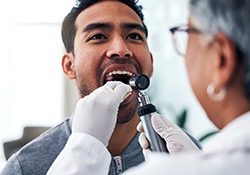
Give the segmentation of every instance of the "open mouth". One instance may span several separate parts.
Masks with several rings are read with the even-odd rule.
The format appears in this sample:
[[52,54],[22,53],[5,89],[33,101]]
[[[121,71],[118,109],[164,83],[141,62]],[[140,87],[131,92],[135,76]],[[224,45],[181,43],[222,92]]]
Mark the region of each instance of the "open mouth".
[[129,80],[134,74],[130,72],[126,71],[111,71],[113,72],[109,72],[106,76],[105,81],[104,79],[104,84],[109,81],[120,81],[126,84],[129,84]]

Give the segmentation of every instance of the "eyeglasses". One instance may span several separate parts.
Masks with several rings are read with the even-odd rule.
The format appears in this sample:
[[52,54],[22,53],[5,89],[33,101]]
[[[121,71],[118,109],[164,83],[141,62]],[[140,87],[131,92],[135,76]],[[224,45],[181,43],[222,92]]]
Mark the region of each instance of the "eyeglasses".
[[182,26],[180,26],[174,27],[169,29],[172,35],[172,39],[174,47],[177,53],[181,55],[181,56],[185,56],[186,52],[187,45],[188,39],[188,34],[191,33],[201,33],[203,32],[195,28],[190,28],[189,26],[185,25]]
[[76,0],[75,3],[74,8],[79,8],[81,5],[82,1],[80,0]]

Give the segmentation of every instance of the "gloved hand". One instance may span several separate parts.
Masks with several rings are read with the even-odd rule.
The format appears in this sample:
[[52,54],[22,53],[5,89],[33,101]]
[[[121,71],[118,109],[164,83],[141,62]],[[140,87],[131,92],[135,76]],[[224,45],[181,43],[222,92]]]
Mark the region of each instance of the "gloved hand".
[[[155,130],[166,142],[167,149],[168,149],[170,154],[173,154],[182,152],[195,151],[199,151],[199,149],[187,135],[187,134],[176,125],[165,118],[160,116],[156,114],[152,116],[151,120],[153,127]],[[149,154],[150,150],[149,149],[149,144],[143,132],[142,133],[143,129],[141,123],[139,123],[137,127],[138,131],[142,132],[139,138],[139,142],[141,146],[144,150],[144,154]],[[147,155],[144,156],[147,157]]]
[[121,102],[132,92],[132,88],[130,86],[118,81],[114,81],[112,82],[108,82],[103,86],[97,89],[87,96],[79,100],[76,106],[75,111],[73,118],[72,129],[72,133],[86,133],[100,140],[106,147],[114,129],[116,123],[118,111],[118,108]]

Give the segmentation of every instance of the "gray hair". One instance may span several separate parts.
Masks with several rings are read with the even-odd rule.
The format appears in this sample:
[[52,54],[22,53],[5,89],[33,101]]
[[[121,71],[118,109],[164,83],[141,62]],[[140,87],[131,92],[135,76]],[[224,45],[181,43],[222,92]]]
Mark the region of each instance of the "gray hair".
[[191,18],[194,22],[197,27],[203,31],[210,32],[208,33],[214,34],[218,32],[222,32],[228,36],[232,41],[234,43],[238,53],[239,60],[242,66],[244,78],[244,82],[245,92],[250,101],[250,39],[250,0],[190,0],[190,14]]

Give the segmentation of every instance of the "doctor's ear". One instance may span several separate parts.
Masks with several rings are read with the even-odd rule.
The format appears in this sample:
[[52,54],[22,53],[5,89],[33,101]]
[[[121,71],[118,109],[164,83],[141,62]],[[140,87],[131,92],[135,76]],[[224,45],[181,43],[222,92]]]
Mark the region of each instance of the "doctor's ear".
[[236,68],[237,68],[238,64],[238,57],[237,50],[234,43],[233,42],[230,38],[223,33],[218,33],[213,37],[215,37],[215,41],[217,45],[216,45],[218,48],[217,52],[217,56],[214,63],[216,70],[216,77],[219,79],[216,81],[220,81],[224,85],[232,79]]
[[74,65],[74,57],[72,53],[65,53],[62,58],[62,68],[64,73],[67,78],[71,79],[75,79],[76,77]]

